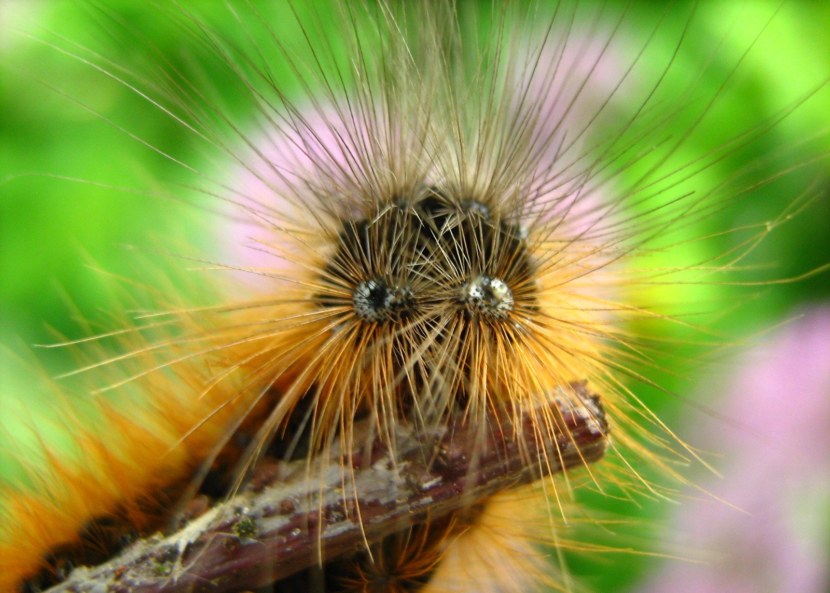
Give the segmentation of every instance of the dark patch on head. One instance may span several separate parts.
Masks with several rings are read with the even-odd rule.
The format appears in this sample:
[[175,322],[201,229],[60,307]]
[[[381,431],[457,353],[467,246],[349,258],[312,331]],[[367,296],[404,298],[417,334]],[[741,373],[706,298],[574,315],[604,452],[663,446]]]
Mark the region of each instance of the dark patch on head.
[[[336,241],[335,250],[325,267],[320,281],[327,289],[319,292],[313,299],[321,306],[351,308],[358,320],[374,323],[397,321],[417,311],[420,304],[441,304],[441,299],[461,304],[464,312],[491,321],[507,319],[516,301],[523,307],[533,306],[536,296],[532,289],[534,269],[520,226],[498,216],[487,203],[468,197],[458,198],[435,186],[422,186],[410,196],[397,195],[388,206],[382,207],[373,217],[357,220],[344,220]],[[447,291],[447,282],[457,277],[458,286]]]

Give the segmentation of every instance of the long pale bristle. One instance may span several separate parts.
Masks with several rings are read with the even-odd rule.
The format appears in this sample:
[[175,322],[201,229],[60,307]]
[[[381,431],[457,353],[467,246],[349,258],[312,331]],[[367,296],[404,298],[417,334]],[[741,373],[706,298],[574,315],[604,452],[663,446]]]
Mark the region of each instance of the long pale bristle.
[[[628,12],[611,5],[494,5],[477,9],[452,2],[333,2],[280,8],[295,30],[290,36],[253,5],[228,5],[226,17],[238,23],[238,37],[229,40],[194,6],[164,8],[190,49],[185,60],[165,55],[112,12],[113,27],[144,50],[155,65],[122,65],[66,40],[49,41],[50,47],[129,91],[208,155],[198,158],[144,137],[139,121],[124,129],[128,136],[187,174],[192,187],[176,198],[216,212],[214,244],[203,255],[172,244],[162,247],[192,271],[147,273],[140,281],[123,281],[123,310],[103,333],[60,343],[82,361],[51,387],[73,436],[77,459],[62,461],[45,440],[36,447],[45,469],[28,472],[29,486],[0,489],[0,591],[55,583],[105,539],[87,533],[110,519],[130,538],[169,528],[201,497],[231,498],[259,479],[263,460],[305,460],[308,480],[324,489],[326,471],[338,470],[344,502],[362,520],[358,460],[388,450],[394,471],[401,428],[432,436],[462,421],[482,443],[496,433],[505,443],[519,439],[529,471],[542,482],[469,501],[465,508],[402,526],[370,541],[368,523],[354,548],[327,556],[321,532],[313,568],[283,584],[301,588],[322,578],[331,590],[397,593],[572,590],[562,551],[579,549],[566,534],[573,489],[581,485],[621,498],[666,497],[672,491],[654,475],[683,483],[682,464],[706,461],[655,413],[638,388],[664,389],[651,372],[671,346],[648,332],[649,323],[683,326],[705,335],[709,328],[664,307],[660,286],[726,284],[775,224],[753,221],[733,230],[709,222],[779,176],[777,172],[752,182],[706,179],[722,160],[764,138],[778,120],[756,122],[701,154],[687,152],[753,47],[751,40],[725,71],[697,65],[681,95],[665,90],[690,26],[668,10],[639,31],[628,29]],[[582,455],[572,417],[610,438],[608,460],[593,468]],[[73,389],[92,397],[92,421],[76,420],[63,395]],[[736,238],[726,252],[710,253],[705,246],[726,234]],[[662,43],[675,49],[660,61],[651,52]],[[666,259],[701,244],[688,261]],[[187,569],[176,565],[171,583]]]

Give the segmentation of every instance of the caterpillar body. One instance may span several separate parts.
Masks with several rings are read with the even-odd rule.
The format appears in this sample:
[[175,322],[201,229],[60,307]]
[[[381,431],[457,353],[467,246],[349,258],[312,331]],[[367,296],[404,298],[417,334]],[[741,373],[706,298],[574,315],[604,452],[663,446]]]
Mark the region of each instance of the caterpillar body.
[[[162,6],[190,45],[197,66],[190,70],[164,56],[146,76],[63,42],[50,46],[133,93],[212,154],[212,165],[196,164],[130,130],[128,134],[199,180],[198,204],[218,214],[209,255],[184,256],[207,270],[159,274],[126,285],[121,318],[101,334],[63,342],[85,361],[53,386],[57,414],[74,435],[67,460],[40,443],[42,462],[17,485],[3,486],[0,508],[0,591],[92,590],[101,583],[78,567],[144,544],[134,539],[183,528],[145,585],[115,568],[108,590],[238,590],[262,586],[289,591],[534,591],[576,588],[555,558],[575,544],[567,537],[568,500],[575,485],[660,497],[668,491],[651,477],[658,473],[682,481],[676,461],[697,458],[638,396],[636,386],[655,382],[638,370],[651,364],[653,344],[635,328],[672,320],[655,300],[661,285],[722,282],[779,220],[734,230],[740,238],[726,255],[699,254],[691,263],[660,265],[661,255],[729,233],[695,226],[747,198],[740,178],[688,188],[722,160],[765,136],[777,121],[759,122],[712,149],[671,167],[716,104],[734,72],[723,73],[713,92],[705,65],[691,76],[683,97],[664,95],[664,79],[674,70],[673,57],[654,65],[644,58],[666,28],[678,48],[685,33],[672,31],[670,11],[637,36],[625,34],[626,11],[612,6],[469,6],[452,3],[336,2],[277,10],[296,27],[298,41],[288,42],[264,5],[229,3],[226,16],[239,23],[242,38],[226,39],[197,9]],[[324,529],[304,524],[296,529],[316,535],[300,571],[264,564],[250,577],[187,580],[194,554],[189,533],[220,511],[195,508],[257,489],[263,472],[282,463],[303,467],[290,480],[310,480],[309,500],[323,508],[326,494],[339,505],[330,525],[354,524],[362,530],[357,546],[335,554]],[[471,498],[449,512],[432,511],[373,534],[362,471],[383,452],[390,473],[413,464],[400,434],[432,435],[437,442],[457,429],[474,443],[512,443],[538,482]],[[257,526],[237,501],[226,547],[257,545]],[[203,59],[217,80],[232,82],[234,102],[202,78]],[[79,413],[65,394],[72,389],[88,395],[92,410]],[[445,462],[446,449],[427,447],[426,472]],[[585,434],[602,441],[598,449],[583,448]],[[479,467],[475,448],[466,469],[471,477]],[[154,48],[137,35],[132,40],[153,56]],[[589,467],[608,446],[608,459]],[[775,182],[775,172],[754,185]]]

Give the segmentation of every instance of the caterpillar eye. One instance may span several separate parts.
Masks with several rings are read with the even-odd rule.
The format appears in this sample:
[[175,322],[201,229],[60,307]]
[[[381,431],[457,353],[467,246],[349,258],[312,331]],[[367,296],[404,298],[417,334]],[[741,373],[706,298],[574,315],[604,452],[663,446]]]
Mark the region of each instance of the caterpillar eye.
[[399,319],[412,311],[415,305],[415,296],[412,290],[407,286],[398,286],[392,285],[381,279],[373,279],[366,281],[360,282],[354,290],[353,299],[354,310],[358,317],[365,321],[377,323]]
[[513,294],[508,285],[501,279],[483,275],[474,278],[462,288],[459,300],[466,308],[466,312],[472,317],[478,317],[488,320],[502,320],[508,317],[509,312],[513,310],[514,302]]

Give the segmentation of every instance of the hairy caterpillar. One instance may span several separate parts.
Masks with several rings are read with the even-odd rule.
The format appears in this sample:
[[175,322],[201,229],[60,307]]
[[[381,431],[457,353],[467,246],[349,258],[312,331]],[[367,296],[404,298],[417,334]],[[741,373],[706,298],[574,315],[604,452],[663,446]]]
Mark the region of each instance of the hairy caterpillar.
[[[58,44],[99,73],[120,78],[175,121],[188,137],[220,154],[211,165],[195,165],[210,207],[227,208],[216,232],[224,245],[202,261],[229,269],[193,279],[137,287],[136,307],[151,311],[149,335],[129,332],[120,349],[140,354],[82,373],[80,379],[95,388],[131,389],[173,394],[157,402],[174,416],[198,393],[199,407],[171,421],[173,437],[185,427],[205,426],[204,443],[184,442],[196,460],[208,457],[239,413],[221,404],[234,394],[251,394],[276,381],[275,392],[302,412],[270,417],[271,404],[263,405],[268,435],[306,417],[300,402],[314,401],[311,451],[345,438],[355,416],[375,414],[378,440],[391,440],[391,427],[404,421],[438,426],[456,414],[476,416],[489,407],[519,405],[554,388],[587,378],[609,404],[621,464],[674,471],[640,443],[668,437],[653,418],[643,432],[629,416],[650,413],[633,400],[621,376],[644,349],[626,317],[663,318],[653,286],[691,280],[705,286],[715,272],[734,270],[746,249],[740,243],[720,261],[693,252],[690,262],[660,264],[660,251],[677,254],[681,245],[705,243],[719,232],[687,225],[743,200],[747,182],[711,183],[704,176],[725,155],[758,141],[775,123],[774,117],[723,140],[724,149],[686,156],[684,148],[733,75],[729,69],[707,90],[710,71],[700,65],[682,95],[661,96],[663,75],[678,68],[670,59],[644,69],[638,50],[658,45],[650,35],[666,30],[659,21],[623,52],[615,26],[629,17],[612,6],[583,13],[572,6],[496,11],[476,25],[496,34],[478,41],[466,11],[445,7],[344,6],[331,8],[349,25],[341,36],[322,8],[297,11],[311,40],[307,46],[283,47],[280,35],[245,46],[244,35],[276,27],[250,7],[236,7],[221,14],[245,19],[242,38],[226,42],[185,8],[168,15],[193,43],[196,63],[205,52],[221,76],[240,86],[241,102],[260,109],[258,119],[200,80],[200,66],[181,78],[177,62],[150,71],[169,75],[131,80],[137,73]],[[293,76],[315,104],[284,95],[270,61],[260,61],[256,49],[281,57],[280,70],[303,48]],[[197,308],[189,294],[217,290],[219,310]],[[267,347],[247,341],[258,324],[274,332]],[[364,588],[371,571],[365,568],[342,580]],[[92,363],[117,356],[102,339]],[[449,552],[433,574],[446,576],[455,556]],[[654,488],[646,476],[629,480],[631,490]],[[530,584],[504,568],[514,589],[526,590]],[[629,112],[619,100],[639,81]],[[139,32],[133,40],[161,60]],[[342,360],[353,352],[369,369]],[[144,372],[167,363],[171,375]],[[667,27],[676,47],[684,34]],[[156,139],[148,144],[166,154],[169,149]],[[107,329],[134,327],[129,318]],[[665,121],[684,122],[664,134]],[[483,588],[462,580],[454,588]],[[696,180],[694,190],[685,190],[686,177]],[[523,333],[531,324],[542,339]],[[537,15],[551,28],[532,25]],[[19,546],[18,532],[5,541]],[[296,323],[300,310],[310,323]],[[361,334],[371,327],[373,343]],[[244,173],[231,173],[235,160]]]

